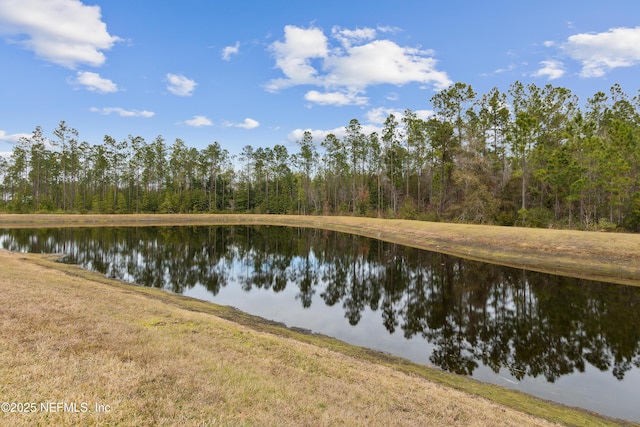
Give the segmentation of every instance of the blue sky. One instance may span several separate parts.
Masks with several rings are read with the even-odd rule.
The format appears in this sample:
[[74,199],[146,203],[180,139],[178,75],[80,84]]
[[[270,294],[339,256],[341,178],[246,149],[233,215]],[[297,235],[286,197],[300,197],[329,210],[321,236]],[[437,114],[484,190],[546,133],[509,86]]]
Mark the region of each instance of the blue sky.
[[582,101],[618,82],[629,96],[638,95],[640,68],[640,4],[637,0],[581,1],[406,1],[252,1],[68,0],[0,0],[0,53],[2,71],[0,81],[0,152],[10,152],[20,135],[29,134],[40,125],[48,138],[61,120],[78,130],[81,142],[102,143],[105,133],[121,141],[129,135],[142,136],[149,142],[161,134],[170,146],[177,137],[198,150],[215,141],[235,154],[247,143],[255,147],[285,144],[294,153],[303,130],[311,130],[318,145],[329,131],[339,135],[352,118],[358,119],[366,132],[377,130],[388,113],[401,114],[407,107],[426,117],[431,111],[429,100],[440,89],[459,81],[469,84],[481,95],[496,87],[505,92],[514,81],[570,88]]

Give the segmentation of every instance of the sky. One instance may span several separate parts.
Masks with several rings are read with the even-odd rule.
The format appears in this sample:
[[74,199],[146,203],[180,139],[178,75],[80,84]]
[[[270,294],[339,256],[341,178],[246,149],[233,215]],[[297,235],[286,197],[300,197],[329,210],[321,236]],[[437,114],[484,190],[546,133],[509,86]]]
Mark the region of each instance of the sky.
[[365,133],[381,130],[383,120],[392,113],[399,117],[408,108],[424,119],[432,114],[431,97],[455,82],[470,84],[480,96],[495,87],[504,92],[516,81],[569,88],[583,103],[598,91],[606,92],[617,82],[629,96],[636,96],[640,85],[640,2],[636,0],[541,0],[525,2],[509,0],[464,1],[353,0],[306,2],[277,0],[191,1],[134,0],[0,0],[0,153],[10,152],[21,136],[29,136],[38,125],[47,137],[56,140],[52,132],[62,120],[79,132],[79,140],[99,145],[107,134],[119,141],[139,135],[149,142],[161,135],[169,146],[179,137],[187,146],[202,149],[216,140],[232,154],[239,154],[244,146],[265,147],[283,144],[293,153],[305,130],[311,131],[317,146],[329,132],[341,137],[351,118],[359,120]]

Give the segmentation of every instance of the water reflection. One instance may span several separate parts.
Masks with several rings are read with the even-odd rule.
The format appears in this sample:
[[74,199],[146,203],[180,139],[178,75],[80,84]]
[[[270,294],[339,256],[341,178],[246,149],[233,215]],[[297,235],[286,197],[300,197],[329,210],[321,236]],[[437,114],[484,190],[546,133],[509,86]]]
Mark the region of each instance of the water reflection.
[[544,377],[547,382],[553,382],[566,375],[583,372],[590,365],[621,380],[631,371],[640,369],[640,289],[526,271],[466,260],[366,238],[327,231],[280,227],[164,227],[9,230],[0,231],[0,246],[13,251],[62,252],[69,254],[66,260],[102,272],[110,277],[179,293],[201,285],[215,296],[229,284],[237,284],[247,291],[259,289],[277,293],[294,288],[296,303],[307,309],[320,298],[328,306],[341,305],[349,324],[358,325],[367,309],[379,314],[379,319],[389,333],[402,333],[406,339],[421,337],[432,345],[430,363],[448,371],[471,376],[481,364],[496,373],[506,370],[516,379]]

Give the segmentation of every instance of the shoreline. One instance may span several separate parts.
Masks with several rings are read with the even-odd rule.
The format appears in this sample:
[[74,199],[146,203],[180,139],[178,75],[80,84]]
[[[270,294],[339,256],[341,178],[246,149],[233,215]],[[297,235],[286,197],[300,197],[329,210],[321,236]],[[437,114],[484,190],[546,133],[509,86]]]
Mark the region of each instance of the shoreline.
[[448,373],[319,335],[306,334],[228,307],[112,280],[77,266],[55,263],[57,256],[15,253],[0,250],[0,284],[5,289],[0,298],[7,309],[0,313],[0,330],[7,344],[0,352],[5,362],[0,371],[6,381],[0,385],[0,392],[7,400],[42,401],[53,399],[103,404],[113,409],[110,413],[72,414],[33,414],[20,418],[11,413],[3,416],[15,425],[31,425],[39,421],[71,426],[83,421],[135,424],[169,424],[201,425],[205,419],[224,423],[244,423],[296,425],[343,423],[357,425],[413,425],[416,421],[452,425],[549,425],[556,423],[575,425],[636,425],[631,422],[612,419],[582,410],[546,401],[515,391]]
[[640,234],[524,228],[382,219],[359,217],[276,215],[228,214],[138,214],[104,215],[54,214],[0,214],[0,228],[131,226],[229,225],[269,225],[317,228],[354,234],[464,258],[518,268],[591,280],[636,286],[640,286]]

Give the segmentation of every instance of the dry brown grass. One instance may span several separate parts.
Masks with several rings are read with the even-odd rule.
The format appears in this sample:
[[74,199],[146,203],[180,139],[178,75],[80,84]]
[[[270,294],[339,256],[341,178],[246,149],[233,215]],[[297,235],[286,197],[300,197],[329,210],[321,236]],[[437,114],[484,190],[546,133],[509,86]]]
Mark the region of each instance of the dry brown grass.
[[545,272],[562,274],[577,277],[640,286],[640,234],[592,232],[491,226],[353,217],[265,215],[214,215],[202,214],[156,215],[18,215],[0,214],[0,227],[69,226],[142,225],[229,224],[264,224],[313,227],[353,233],[424,249],[437,251],[472,259]]
[[[43,266],[42,256],[9,253],[0,249],[0,397],[7,402],[87,402],[89,410],[97,403],[110,406],[110,412],[0,414],[0,425],[252,425],[476,425],[552,425],[544,420],[396,369],[284,336],[265,332],[222,319],[204,311],[214,305],[197,302],[198,311],[189,308],[187,299],[152,290],[107,281],[103,283],[72,275]],[[595,425],[608,424],[608,420],[530,399],[542,414],[572,413],[571,424]]]

